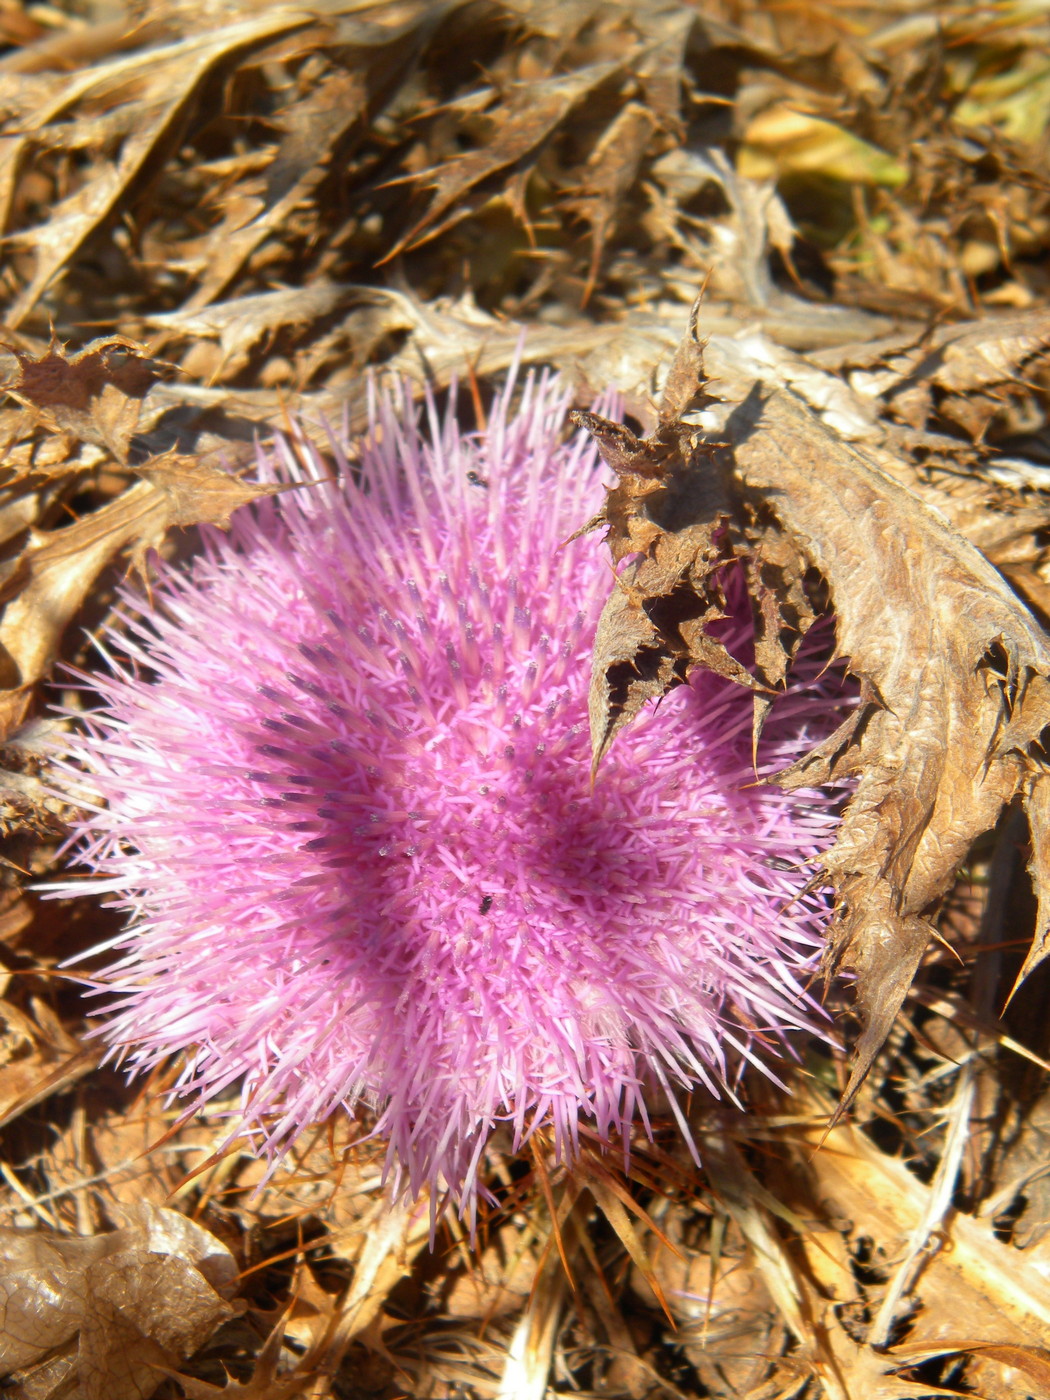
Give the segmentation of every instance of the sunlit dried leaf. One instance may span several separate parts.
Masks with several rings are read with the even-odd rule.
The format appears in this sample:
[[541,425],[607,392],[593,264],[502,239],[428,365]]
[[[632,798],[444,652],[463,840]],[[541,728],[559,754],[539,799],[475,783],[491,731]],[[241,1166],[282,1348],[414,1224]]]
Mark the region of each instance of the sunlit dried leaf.
[[640,103],[628,103],[608,128],[592,152],[587,164],[586,176],[580,194],[565,203],[590,225],[592,248],[591,262],[583,298],[585,305],[594,287],[605,244],[614,225],[619,206],[628,194],[637,177],[641,161],[657,124],[656,116]]
[[136,470],[151,486],[160,500],[149,502],[150,524],[145,524],[146,517],[141,518],[136,541],[133,548],[133,557],[139,565],[144,553],[171,528],[207,524],[226,530],[234,511],[251,501],[273,493],[280,488],[249,482],[224,470],[221,465],[205,457],[194,457],[173,452],[152,459]]
[[[893,1349],[895,1356],[912,1358],[913,1364],[935,1357],[954,1354],[966,1354],[983,1363],[993,1363],[1007,1389],[999,1393],[1018,1395],[1017,1385],[1022,1383],[1027,1400],[1050,1400],[1050,1352],[1046,1348],[1007,1343],[989,1343],[976,1339],[953,1338],[950,1345],[947,1341],[943,1348],[904,1345]],[[984,1380],[988,1368],[981,1364],[976,1374],[969,1377],[985,1392]]]
[[916,386],[933,386],[960,394],[1016,380],[1025,363],[1050,347],[1050,321],[1043,307],[1029,312],[999,315],[937,328],[913,342],[901,337],[896,345],[874,344],[855,348],[848,362],[850,384],[863,394],[879,393],[891,406],[894,397]]
[[293,288],[234,299],[212,305],[198,311],[182,311],[151,315],[148,322],[153,326],[185,336],[218,339],[222,361],[212,379],[232,377],[245,365],[250,350],[259,340],[284,326],[308,325],[332,312],[349,290],[337,284],[322,281],[303,288]]
[[846,182],[878,184],[894,187],[904,184],[909,172],[900,162],[835,123],[799,110],[787,104],[778,104],[753,117],[745,130],[738,160],[739,173],[751,179],[763,180],[788,174],[811,173]]
[[183,315],[198,311],[220,295],[256,248],[279,230],[294,208],[309,198],[327,172],[326,164],[338,143],[359,119],[368,92],[361,74],[339,70],[325,78],[308,100],[294,103],[281,121],[285,131],[248,219],[242,216],[239,205],[231,206],[224,221],[210,235],[205,253],[205,277],[183,309]]
[[898,1358],[896,1354],[879,1352],[855,1341],[829,1319],[830,1324],[822,1334],[822,1355],[813,1363],[829,1397],[839,1397],[843,1400],[912,1400],[927,1400],[931,1397],[958,1397],[959,1391],[908,1379],[898,1373],[909,1367],[908,1358]]
[[128,551],[134,565],[143,571],[148,550],[158,547],[171,527],[207,523],[225,528],[234,509],[276,488],[248,483],[203,459],[170,455],[153,459],[139,470],[144,478],[107,505],[64,529],[50,532],[34,531],[3,589],[9,600],[0,620],[0,659],[17,680],[8,692],[0,694],[0,720],[14,728],[25,715],[32,685],[44,676],[55,657],[65,628],[76,614],[101,570],[121,551]]
[[199,85],[216,64],[242,49],[306,24],[310,17],[291,8],[272,12],[167,46],[130,59],[118,58],[112,64],[80,75],[76,83],[66,86],[58,101],[36,116],[42,124],[69,106],[84,93],[127,82],[136,68],[138,78],[146,82],[148,95],[133,103],[125,103],[125,137],[117,162],[100,166],[97,173],[54,209],[47,223],[19,237],[36,252],[36,264],[32,280],[6,315],[9,325],[19,325],[60,270],[107,217],[130,184],[144,172]]
[[0,1230],[0,1251],[5,1263],[0,1285],[0,1365],[18,1397],[29,1377],[59,1352],[59,1372],[47,1394],[58,1394],[64,1383],[77,1385],[84,1400],[140,1400],[153,1392],[161,1378],[158,1369],[188,1356],[201,1347],[221,1323],[235,1316],[236,1264],[229,1250],[204,1229],[176,1212],[144,1205],[128,1211],[128,1225],[109,1234],[80,1238],[20,1230]]
[[[576,1253],[576,1245],[570,1244],[571,1256],[551,1247],[533,1282],[527,1304],[520,1316],[508,1343],[496,1400],[541,1400],[547,1390],[556,1335],[569,1283],[568,1269],[572,1269]],[[570,1188],[562,1204],[561,1214],[566,1217],[576,1198],[576,1192]]]
[[142,401],[159,376],[162,366],[149,358],[141,345],[120,335],[93,341],[68,358],[54,340],[45,355],[35,358],[15,347],[7,347],[18,363],[18,376],[3,383],[0,387],[39,416],[44,425],[57,432],[68,432],[83,441],[107,448],[119,462],[125,462],[139,419]]
[[[1045,1348],[1050,1342],[1050,1287],[1037,1262],[999,1240],[991,1224],[960,1212],[952,1214],[942,1246],[932,1250],[917,1286],[924,1307],[911,1318],[908,1344],[898,1349],[913,1364],[922,1359],[919,1350],[938,1348],[948,1338],[962,1342],[965,1337],[980,1336],[987,1343]],[[840,1125],[827,1134],[824,1126],[832,1101],[824,1093],[800,1085],[795,1106],[799,1112],[809,1099],[815,1119],[800,1138],[799,1147],[814,1194],[834,1216],[870,1240],[873,1255],[886,1262],[895,1261],[929,1209],[930,1191],[900,1160],[881,1153],[863,1133],[849,1125]]]
[[647,106],[667,130],[678,129],[681,117],[681,87],[688,43],[696,22],[696,14],[688,9],[642,5],[635,8],[634,17],[642,36],[643,50],[635,66],[644,94]]
[[353,1281],[329,1327],[316,1341],[305,1358],[305,1365],[332,1373],[337,1369],[350,1344],[377,1320],[389,1291],[408,1271],[412,1261],[429,1241],[429,1201],[418,1202],[402,1201],[392,1205],[382,1199],[378,1204],[361,1252],[356,1261]]
[[537,83],[522,84],[500,95],[497,120],[493,121],[489,139],[476,150],[467,153],[415,178],[432,190],[432,199],[425,214],[386,255],[392,258],[406,248],[437,236],[472,210],[465,202],[467,194],[489,177],[513,165],[535,152],[578,102],[613,75],[622,65],[604,62],[581,68],[566,76],[549,78]]

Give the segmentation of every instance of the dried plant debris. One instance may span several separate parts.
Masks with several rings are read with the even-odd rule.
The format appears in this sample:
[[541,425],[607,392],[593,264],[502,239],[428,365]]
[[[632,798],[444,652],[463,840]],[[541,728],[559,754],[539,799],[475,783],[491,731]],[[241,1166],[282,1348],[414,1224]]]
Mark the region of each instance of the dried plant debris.
[[[56,529],[39,529],[37,510],[29,510],[24,545],[5,568],[0,590],[4,606],[0,625],[0,738],[14,730],[27,716],[35,685],[49,672],[66,629],[108,563],[124,550],[142,573],[148,551],[159,547],[170,529],[204,522],[226,527],[233,509],[274,489],[244,482],[214,459],[170,453],[128,460],[143,401],[159,371],[135,342],[114,336],[67,357],[55,342],[39,358],[16,349],[17,373],[3,388],[37,417],[47,431],[104,449],[117,467],[129,466],[140,479],[82,518]],[[34,478],[16,467],[8,487],[13,497],[33,495]],[[69,472],[70,485],[76,482],[80,472]]]
[[85,1238],[9,1229],[0,1231],[0,1250],[4,1263],[0,1292],[0,1360],[11,1395],[36,1400],[72,1393],[86,1400],[140,1400],[154,1391],[165,1370],[200,1349],[223,1322],[236,1316],[237,1268],[231,1252],[208,1232],[176,1211],[144,1205],[127,1210],[128,1223],[121,1229]]
[[[789,788],[849,780],[851,792],[834,845],[821,861],[836,901],[825,966],[852,972],[863,1029],[842,1107],[849,1104],[892,1024],[934,930],[930,920],[976,838],[994,826],[1004,805],[1021,800],[1033,834],[1032,873],[1040,903],[1037,929],[1021,978],[1050,951],[1050,782],[1042,735],[1050,720],[1050,637],[988,560],[920,497],[832,428],[797,394],[776,384],[740,343],[718,341],[704,356],[697,333],[698,306],[667,381],[657,427],[646,440],[593,414],[578,414],[619,479],[597,523],[606,525],[618,578],[597,630],[590,717],[595,764],[642,706],[682,681],[699,665],[755,690],[755,737],[818,610],[806,582],[814,570],[825,583],[836,630],[835,650],[860,682],[859,705],[842,727],[776,780]],[[710,626],[725,614],[719,575],[733,558],[743,561],[753,601],[756,652],[752,668],[727,653]]]
[[106,449],[119,463],[126,463],[131,442],[137,427],[143,399],[159,376],[160,368],[143,353],[143,348],[125,337],[115,336],[95,341],[69,357],[54,338],[45,354],[36,357],[12,345],[7,351],[17,362],[17,374],[0,385],[15,401],[27,407],[46,429],[58,433],[68,432],[74,439]]
[[[43,35],[28,26],[0,64],[0,109],[7,135],[0,163],[0,205],[11,258],[0,293],[8,327],[46,335],[49,316],[65,336],[83,324],[112,325],[141,338],[150,333],[195,382],[304,385],[341,358],[323,346],[341,322],[338,287],[403,277],[426,301],[466,282],[488,311],[564,319],[566,310],[615,321],[634,298],[679,300],[682,284],[713,268],[712,297],[756,306],[767,294],[730,247],[760,203],[770,207],[779,292],[805,291],[812,301],[876,303],[893,318],[914,316],[917,306],[886,291],[918,286],[936,245],[945,264],[955,234],[992,257],[980,275],[1022,287],[1021,254],[1035,261],[1047,238],[1045,202],[1034,145],[1027,174],[982,130],[964,73],[990,73],[1003,40],[952,29],[952,63],[933,102],[878,13],[858,12],[830,44],[820,13],[639,3],[455,0],[270,8],[264,16],[230,0],[211,8],[203,30],[197,5],[170,1],[132,9],[124,23],[77,24]],[[836,295],[796,262],[801,225],[814,249],[828,247]],[[998,159],[1015,208],[996,205],[980,160]],[[919,103],[940,115],[939,141],[914,142]],[[937,65],[938,33],[924,30],[918,56]],[[826,336],[852,309],[828,303],[823,310]],[[926,304],[972,305],[958,285]],[[965,198],[945,183],[959,167],[970,171]],[[911,224],[887,229],[880,199],[892,196],[891,217]]]

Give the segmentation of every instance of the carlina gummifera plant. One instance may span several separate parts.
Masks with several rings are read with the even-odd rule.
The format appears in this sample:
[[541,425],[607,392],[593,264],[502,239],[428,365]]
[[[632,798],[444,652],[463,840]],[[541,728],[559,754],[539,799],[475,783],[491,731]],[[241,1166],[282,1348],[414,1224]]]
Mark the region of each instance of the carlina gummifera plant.
[[[573,1161],[581,1127],[626,1151],[633,1125],[648,1131],[654,1089],[689,1133],[676,1095],[696,1085],[729,1094],[743,1063],[782,1048],[791,1032],[827,1029],[805,987],[820,950],[828,905],[806,883],[837,822],[835,796],[753,785],[751,694],[705,673],[642,714],[619,738],[592,782],[587,715],[589,660],[597,620],[612,580],[608,558],[593,540],[565,541],[602,503],[605,472],[584,433],[566,438],[567,393],[554,378],[509,379],[482,432],[466,433],[429,398],[421,411],[372,390],[370,426],[353,466],[335,449],[335,472],[301,434],[258,452],[262,479],[307,484],[239,512],[228,535],[211,530],[187,567],[159,566],[150,601],[127,591],[118,621],[100,642],[108,662],[59,771],[81,809],[71,844],[82,869],[54,889],[97,893],[127,916],[107,967],[91,979],[110,1058],[136,1074],[181,1055],[174,1093],[199,1110],[240,1080],[239,1120],[230,1128],[275,1162],[299,1131],[339,1111],[367,1110],[386,1147],[390,1189],[449,1195],[472,1220],[486,1145],[498,1126],[515,1148],[546,1125],[560,1160]],[[777,703],[762,742],[760,772],[789,765],[841,717],[812,673]],[[751,625],[743,605],[721,625],[726,646],[746,657]]]

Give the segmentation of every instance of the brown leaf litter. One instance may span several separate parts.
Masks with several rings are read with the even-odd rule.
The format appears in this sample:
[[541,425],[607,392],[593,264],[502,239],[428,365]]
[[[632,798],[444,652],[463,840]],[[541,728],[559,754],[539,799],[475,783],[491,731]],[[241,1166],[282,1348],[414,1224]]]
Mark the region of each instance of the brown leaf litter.
[[[24,548],[12,561],[0,586],[0,600],[6,602],[0,622],[0,660],[5,684],[0,693],[0,739],[21,725],[32,702],[34,686],[49,672],[69,622],[77,614],[100,574],[115,556],[126,551],[134,568],[145,574],[147,552],[160,547],[170,529],[205,523],[227,528],[233,509],[273,489],[246,483],[205,457],[168,453],[136,463],[131,469],[140,479],[104,505],[69,526],[47,531],[31,526]],[[126,468],[143,398],[156,379],[156,369],[133,341],[117,337],[95,342],[69,358],[54,342],[39,359],[14,349],[19,374],[4,388],[34,413],[48,429],[106,449],[120,466]]]
[[176,1211],[144,1205],[127,1211],[128,1223],[121,1229],[84,1239],[44,1236],[41,1232],[7,1229],[0,1232],[0,1250],[4,1263],[0,1294],[0,1364],[18,1393],[44,1398],[74,1391],[86,1400],[138,1400],[155,1387],[158,1367],[169,1366],[198,1350],[221,1323],[236,1315],[237,1267],[228,1249],[206,1231]]

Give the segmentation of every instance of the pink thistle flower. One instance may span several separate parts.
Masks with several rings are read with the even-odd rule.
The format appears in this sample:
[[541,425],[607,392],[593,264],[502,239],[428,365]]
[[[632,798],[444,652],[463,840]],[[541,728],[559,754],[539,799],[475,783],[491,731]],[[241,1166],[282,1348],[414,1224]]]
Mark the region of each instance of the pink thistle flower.
[[[824,1023],[802,988],[820,945],[826,904],[806,891],[806,863],[830,842],[836,811],[828,797],[752,787],[749,694],[709,676],[681,688],[622,733],[591,787],[586,695],[594,627],[611,582],[608,562],[595,540],[562,543],[600,505],[604,485],[594,449],[582,434],[563,442],[567,397],[552,379],[528,380],[515,412],[508,385],[485,432],[467,437],[428,403],[425,432],[410,411],[375,396],[369,435],[353,468],[336,452],[340,476],[238,514],[229,536],[208,532],[203,552],[186,570],[162,569],[151,609],[129,593],[123,627],[109,634],[111,675],[93,681],[99,701],[63,765],[69,784],[94,793],[74,837],[90,878],[62,886],[101,893],[128,916],[116,959],[92,984],[109,995],[101,1031],[115,1058],[135,1072],[182,1054],[177,1092],[199,1107],[241,1080],[241,1132],[274,1160],[304,1126],[366,1105],[387,1145],[394,1189],[446,1188],[470,1212],[483,1151],[497,1125],[506,1124],[516,1147],[546,1123],[564,1161],[577,1154],[581,1123],[605,1143],[648,1123],[647,1090],[660,1088],[689,1136],[674,1095],[697,1084],[723,1091],[754,1050]],[[826,730],[834,703],[812,691],[782,700],[765,732],[763,768],[783,767]],[[273,480],[316,480],[328,468],[304,438],[260,453],[260,469]],[[750,627],[734,623],[725,638],[746,652]]]

